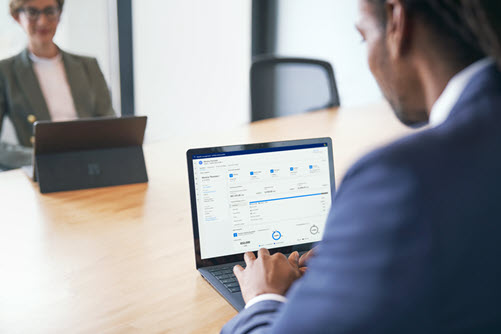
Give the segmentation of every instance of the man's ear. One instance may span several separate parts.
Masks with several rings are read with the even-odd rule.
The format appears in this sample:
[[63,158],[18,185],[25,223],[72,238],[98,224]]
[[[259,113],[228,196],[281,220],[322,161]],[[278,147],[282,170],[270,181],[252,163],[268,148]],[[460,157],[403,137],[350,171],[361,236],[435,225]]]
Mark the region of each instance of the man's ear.
[[410,22],[407,11],[400,0],[387,0],[385,6],[387,20],[386,31],[386,43],[390,57],[395,59],[404,56],[407,50],[410,42]]

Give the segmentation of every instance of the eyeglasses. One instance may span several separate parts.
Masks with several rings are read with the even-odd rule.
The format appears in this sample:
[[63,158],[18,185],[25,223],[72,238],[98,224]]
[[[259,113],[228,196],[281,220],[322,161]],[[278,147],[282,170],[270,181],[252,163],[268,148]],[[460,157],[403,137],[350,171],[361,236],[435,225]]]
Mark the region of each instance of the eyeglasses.
[[56,20],[60,17],[61,10],[59,7],[55,6],[50,6],[40,10],[32,7],[28,7],[19,9],[19,12],[24,12],[29,21],[37,21],[42,13],[44,14],[47,19],[47,20],[52,21]]

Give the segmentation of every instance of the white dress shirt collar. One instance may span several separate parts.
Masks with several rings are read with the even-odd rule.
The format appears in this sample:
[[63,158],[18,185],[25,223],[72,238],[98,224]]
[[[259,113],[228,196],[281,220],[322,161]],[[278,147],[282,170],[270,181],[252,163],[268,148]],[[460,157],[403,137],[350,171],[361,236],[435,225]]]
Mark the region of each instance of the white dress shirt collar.
[[472,80],[473,76],[488,66],[494,63],[494,60],[490,58],[484,58],[472,64],[453,76],[440,96],[434,104],[431,110],[429,118],[429,124],[434,127],[439,125],[447,119],[455,104],[456,104],[467,85]]

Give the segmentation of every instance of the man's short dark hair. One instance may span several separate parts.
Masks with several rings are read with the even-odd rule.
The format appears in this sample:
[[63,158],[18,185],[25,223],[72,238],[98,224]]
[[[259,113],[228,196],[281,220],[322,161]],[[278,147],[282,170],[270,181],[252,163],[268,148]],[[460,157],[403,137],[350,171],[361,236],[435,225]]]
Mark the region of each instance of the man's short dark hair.
[[[458,56],[469,58],[478,58],[488,56],[494,57],[501,65],[501,0],[401,0],[402,4],[410,15],[426,23],[431,29],[443,47],[451,53],[459,51],[464,54]],[[375,12],[384,27],[387,20],[384,5],[387,0],[366,0],[375,5]]]

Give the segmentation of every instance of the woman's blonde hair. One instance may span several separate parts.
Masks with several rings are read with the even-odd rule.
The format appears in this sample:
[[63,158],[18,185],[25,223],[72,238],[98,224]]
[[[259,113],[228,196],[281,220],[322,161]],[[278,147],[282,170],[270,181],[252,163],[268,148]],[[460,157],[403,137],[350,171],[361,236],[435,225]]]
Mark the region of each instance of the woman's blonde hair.
[[[30,1],[31,0],[10,0],[9,2],[9,6],[10,12],[12,16],[15,16],[24,5]],[[61,11],[63,9],[64,1],[65,0],[56,0],[57,4]]]

